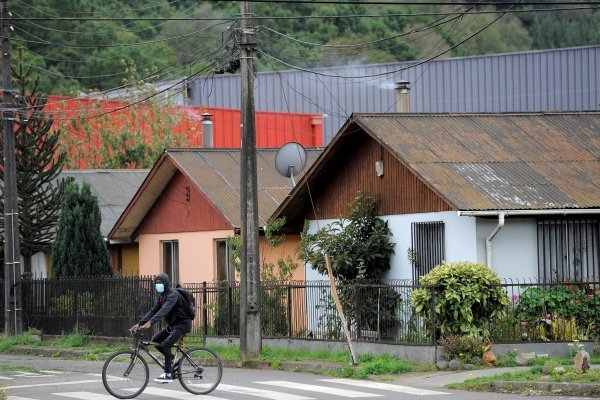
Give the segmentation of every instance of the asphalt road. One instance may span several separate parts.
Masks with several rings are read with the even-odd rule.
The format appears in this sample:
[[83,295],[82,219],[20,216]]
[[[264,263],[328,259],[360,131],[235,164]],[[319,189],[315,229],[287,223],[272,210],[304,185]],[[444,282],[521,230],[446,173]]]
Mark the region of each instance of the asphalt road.
[[[478,400],[523,399],[521,395],[456,391],[447,389],[443,386],[452,378],[447,374],[422,374],[400,375],[394,380],[380,382],[332,378],[320,375],[282,371],[225,368],[221,383],[214,392],[203,396],[195,396],[185,391],[178,382],[167,384],[158,384],[151,381],[145,391],[136,399],[145,400],[154,400],[166,398],[177,399],[232,400],[264,399],[279,400],[304,400],[379,399],[384,400],[395,399]],[[62,360],[44,357],[9,355],[0,355],[0,365],[5,366],[0,372],[0,385],[8,392],[9,400],[55,400],[62,399],[108,400],[113,398],[103,387],[101,379],[102,362]],[[156,365],[151,364],[151,378],[158,376],[160,372]],[[40,371],[35,373],[23,371],[24,366],[34,366]],[[544,396],[543,399],[573,399],[573,397],[560,397]]]

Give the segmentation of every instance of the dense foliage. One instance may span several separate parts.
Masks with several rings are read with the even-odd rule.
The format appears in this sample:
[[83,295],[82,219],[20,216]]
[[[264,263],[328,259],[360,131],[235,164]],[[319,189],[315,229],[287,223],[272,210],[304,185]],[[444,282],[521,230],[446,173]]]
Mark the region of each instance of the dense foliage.
[[600,297],[592,285],[565,283],[555,284],[548,287],[524,287],[521,293],[512,297],[515,302],[514,312],[521,329],[523,339],[534,340],[545,340],[550,339],[554,340],[595,339],[600,337]]
[[[359,1],[355,4],[277,3],[252,3],[252,12],[259,17],[271,16],[277,19],[261,19],[254,22],[262,28],[256,40],[261,51],[287,63],[303,67],[342,65],[426,59],[438,56],[461,56],[571,46],[592,45],[600,42],[600,10],[592,9],[550,11],[537,11],[502,14],[502,11],[515,6],[511,3],[490,6],[455,4],[438,5],[374,4]],[[235,45],[221,46],[237,23],[226,19],[239,15],[239,2],[181,1],[156,0],[149,5],[130,0],[92,1],[37,0],[33,7],[26,2],[13,2],[10,7],[15,17],[13,39],[14,46],[25,49],[25,60],[41,72],[41,90],[47,93],[71,93],[82,90],[114,88],[121,85],[126,73],[123,62],[136,64],[140,70],[154,70],[161,80],[211,72],[214,67],[229,61]],[[257,62],[259,69],[288,68],[272,58],[262,56]],[[551,6],[518,4],[518,10],[537,9]],[[348,15],[368,15],[368,17],[343,18]],[[200,19],[163,20],[163,18],[190,18]],[[301,16],[320,16],[320,18],[301,18]],[[105,19],[91,21],[88,17]]]
[[[54,121],[45,114],[47,97],[38,92],[38,80],[34,78],[32,68],[25,68],[21,62],[12,72],[16,92],[15,99],[16,106],[14,130],[15,143],[16,183],[18,190],[18,209],[20,244],[20,250],[24,260],[24,273],[32,273],[32,257],[35,253],[49,251],[52,245],[56,225],[58,221],[64,182],[56,180],[62,169],[65,157],[64,153],[58,151],[59,130],[51,130]],[[0,208],[4,207],[4,185],[0,189]],[[3,147],[3,140],[0,144],[0,158],[4,160]],[[4,181],[4,168],[0,168],[0,180]],[[4,230],[4,217],[0,221],[0,228]],[[1,124],[0,130],[2,132],[5,124]]]
[[[453,263],[445,263],[435,268],[421,278],[420,282],[422,286],[413,292],[411,302],[416,312],[424,317],[426,321],[430,322],[434,321],[439,330],[436,334],[440,337],[450,334],[461,335],[467,335],[485,338],[490,338],[490,321],[503,318],[506,314],[509,303],[507,294],[503,287],[499,286],[500,280],[492,270],[481,264],[469,262],[457,262]],[[432,316],[432,303],[435,311]]]
[[108,251],[100,230],[101,218],[97,198],[91,191],[89,184],[84,183],[80,189],[79,185],[72,180],[67,183],[63,198],[60,217],[55,240],[52,247],[52,276],[57,278],[64,277],[80,277],[112,275],[112,268],[109,261]]

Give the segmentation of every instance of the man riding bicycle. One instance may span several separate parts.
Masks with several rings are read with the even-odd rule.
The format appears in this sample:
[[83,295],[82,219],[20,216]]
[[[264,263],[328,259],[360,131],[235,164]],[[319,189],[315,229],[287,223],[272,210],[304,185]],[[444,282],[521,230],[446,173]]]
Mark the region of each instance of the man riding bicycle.
[[153,381],[161,383],[168,383],[173,381],[172,375],[173,365],[173,355],[170,349],[177,344],[185,335],[191,331],[192,325],[192,320],[185,310],[184,300],[180,294],[175,290],[171,288],[171,284],[169,276],[163,272],[154,277],[155,289],[159,294],[157,301],[149,312],[136,324],[131,328],[134,330],[143,329],[147,329],[159,322],[163,317],[168,325],[151,339],[159,344],[155,347],[164,355],[165,363],[165,372]]

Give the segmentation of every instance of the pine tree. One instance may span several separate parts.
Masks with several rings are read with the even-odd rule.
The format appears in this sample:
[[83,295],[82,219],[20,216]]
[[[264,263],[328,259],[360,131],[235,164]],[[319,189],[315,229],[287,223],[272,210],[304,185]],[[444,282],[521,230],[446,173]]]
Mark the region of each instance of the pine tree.
[[55,240],[52,247],[52,277],[79,277],[112,275],[112,268],[109,261],[108,251],[100,230],[101,216],[97,198],[91,191],[89,184],[83,183],[81,190],[78,184],[71,179],[66,185],[62,204],[61,213]]
[[[20,246],[21,253],[24,258],[24,273],[31,273],[32,256],[38,252],[46,252],[50,250],[59,216],[61,197],[64,186],[63,182],[56,179],[61,171],[65,156],[58,149],[60,131],[51,131],[54,120],[46,116],[44,109],[48,98],[38,92],[38,79],[33,79],[31,67],[25,71],[20,63],[12,72],[17,90],[14,101],[16,106],[14,129],[17,175]],[[1,217],[0,228],[4,230],[4,219]],[[0,179],[4,180],[3,168],[0,172]],[[0,204],[3,208],[4,195],[2,195]],[[3,154],[3,143],[0,143],[0,150]]]

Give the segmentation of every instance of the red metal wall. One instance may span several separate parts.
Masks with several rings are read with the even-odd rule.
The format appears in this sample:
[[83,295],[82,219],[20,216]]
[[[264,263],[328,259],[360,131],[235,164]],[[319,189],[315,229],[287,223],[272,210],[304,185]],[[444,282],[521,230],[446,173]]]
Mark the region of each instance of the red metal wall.
[[[260,148],[272,148],[279,147],[290,141],[298,142],[307,147],[323,147],[322,116],[314,114],[284,113],[265,111],[256,111],[256,146]],[[133,114],[126,103],[115,100],[101,100],[86,98],[72,98],[57,96],[49,96],[45,111],[47,115],[51,115],[55,118],[63,118],[72,119],[87,115],[102,114],[119,128],[126,124],[147,126],[152,120],[147,115],[150,108],[143,105],[132,106],[135,110]],[[239,148],[241,143],[241,110],[221,108],[213,108],[207,109],[200,106],[173,106],[183,113],[182,122],[174,130],[178,133],[183,133],[187,136],[191,147],[202,147],[201,122],[202,114],[206,112],[213,114],[213,146],[219,148]],[[88,118],[88,122],[92,128],[98,125],[98,118]],[[68,135],[82,135],[77,129],[68,129]],[[152,140],[150,135],[145,139]]]

